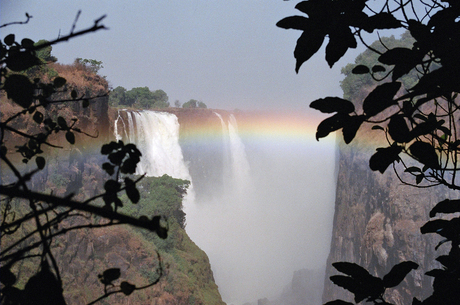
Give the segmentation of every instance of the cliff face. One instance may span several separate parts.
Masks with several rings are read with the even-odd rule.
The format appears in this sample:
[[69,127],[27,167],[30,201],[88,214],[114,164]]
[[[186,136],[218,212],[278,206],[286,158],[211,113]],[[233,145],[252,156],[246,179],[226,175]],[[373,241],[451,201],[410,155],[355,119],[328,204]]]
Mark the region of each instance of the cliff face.
[[439,241],[436,237],[420,234],[420,227],[429,220],[429,211],[438,202],[452,195],[444,188],[416,188],[401,184],[390,166],[383,175],[369,169],[368,162],[378,143],[364,140],[371,138],[369,131],[356,137],[365,139],[354,141],[352,145],[339,144],[337,188],[333,229],[330,254],[327,261],[325,285],[322,302],[338,299],[353,301],[352,295],[345,290],[332,284],[328,277],[339,273],[330,265],[334,262],[343,261],[356,263],[366,268],[371,274],[381,277],[390,271],[392,266],[403,261],[411,260],[421,265],[418,269],[411,272],[401,285],[387,292],[389,301],[395,304],[411,304],[413,296],[422,299],[431,293],[431,278],[423,274],[434,267],[434,258],[441,254],[442,248],[435,252],[434,248]]
[[[128,297],[121,295],[111,297],[107,300],[112,304],[224,304],[214,280],[207,255],[190,240],[185,231],[177,222],[171,221],[169,225],[169,237],[165,240],[160,240],[155,236],[128,226],[124,226],[86,230],[73,230],[53,241],[52,250],[61,269],[66,299],[69,304],[86,304],[103,294],[103,287],[98,278],[98,274],[109,268],[121,268],[121,279],[139,286],[147,285],[158,277],[157,269],[159,265],[157,250],[160,255],[163,267],[163,275],[158,284],[150,288],[135,292]],[[52,136],[48,141],[63,148],[59,149],[45,149],[46,166],[34,176],[30,183],[31,189],[60,196],[64,196],[74,193],[73,199],[82,200],[102,192],[104,182],[109,178],[101,167],[106,158],[100,154],[101,145],[113,139],[113,111],[108,108],[108,97],[104,96],[90,101],[90,107],[83,108],[81,102],[53,105],[43,110],[44,116],[54,118],[61,115],[69,123],[73,117],[78,119],[75,126],[91,136],[75,132],[76,144],[72,146],[66,141],[63,132]],[[39,260],[31,259],[17,264],[18,279],[17,286],[22,289],[28,279],[36,270]],[[104,222],[88,215],[75,215],[61,224],[62,228],[87,224],[89,219],[98,224]],[[21,118],[17,123],[19,130],[35,134],[38,125],[31,120]],[[7,116],[16,111],[19,107],[2,100],[2,116]],[[14,147],[20,139],[12,135],[8,135],[7,141],[9,152],[13,155]],[[15,179],[9,173],[1,171],[2,183]],[[25,172],[36,167],[32,159],[27,165],[20,165]],[[2,247],[13,242],[14,235],[1,239]],[[32,224],[25,224],[20,231],[24,235],[33,229]],[[152,190],[145,186],[141,191],[141,196],[148,196]],[[154,204],[147,200],[141,205],[154,208]],[[152,215],[162,214],[162,211],[152,210]],[[77,87],[84,92],[88,87]],[[21,158],[17,158],[17,163],[21,164]],[[100,93],[92,88],[92,93]],[[88,79],[91,84],[95,79]]]

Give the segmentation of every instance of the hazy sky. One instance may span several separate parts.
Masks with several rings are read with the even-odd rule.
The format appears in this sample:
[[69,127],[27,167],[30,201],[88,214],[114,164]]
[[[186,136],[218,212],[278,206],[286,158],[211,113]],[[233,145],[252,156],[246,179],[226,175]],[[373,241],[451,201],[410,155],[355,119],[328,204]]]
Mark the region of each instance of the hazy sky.
[[183,103],[193,98],[204,102],[211,108],[232,109],[307,109],[311,100],[330,95],[342,95],[338,82],[342,79],[340,68],[354,59],[357,53],[351,54],[337,63],[331,71],[324,60],[324,52],[315,56],[312,61],[304,65],[298,75],[294,71],[295,60],[293,54],[295,43],[300,34],[300,31],[279,29],[275,26],[276,22],[287,16],[301,13],[293,8],[298,1],[269,0],[223,1],[186,0],[178,1],[119,1],[109,0],[74,1],[50,0],[44,1],[0,0],[0,23],[25,20],[25,11],[33,16],[28,25],[15,25],[0,29],[2,40],[8,33],[16,33],[18,41],[25,37],[35,40],[44,39],[50,40],[69,33],[78,10],[82,10],[76,29],[82,29],[92,25],[94,20],[105,14],[106,18],[103,23],[109,30],[91,34],[53,46],[53,53],[61,63],[72,63],[76,57],[101,60],[104,67],[99,73],[106,75],[112,87],[122,86],[127,88],[148,86],[152,90],[163,89],[168,95],[172,104],[176,99]]

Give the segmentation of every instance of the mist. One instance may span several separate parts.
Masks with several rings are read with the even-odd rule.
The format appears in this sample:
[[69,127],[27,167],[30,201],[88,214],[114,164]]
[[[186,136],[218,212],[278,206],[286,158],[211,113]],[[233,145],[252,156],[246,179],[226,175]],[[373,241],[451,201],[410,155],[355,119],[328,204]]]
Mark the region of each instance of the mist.
[[242,304],[246,302],[253,302],[265,297],[274,299],[291,280],[294,271],[304,268],[316,269],[325,267],[330,246],[335,194],[335,147],[333,138],[320,144],[300,138],[289,138],[273,140],[265,135],[242,137],[249,168],[247,183],[241,192],[239,181],[233,181],[233,186],[227,187],[222,195],[211,199],[197,200],[194,204],[186,203],[187,225],[186,229],[192,240],[208,254],[215,279],[224,301],[230,304]]

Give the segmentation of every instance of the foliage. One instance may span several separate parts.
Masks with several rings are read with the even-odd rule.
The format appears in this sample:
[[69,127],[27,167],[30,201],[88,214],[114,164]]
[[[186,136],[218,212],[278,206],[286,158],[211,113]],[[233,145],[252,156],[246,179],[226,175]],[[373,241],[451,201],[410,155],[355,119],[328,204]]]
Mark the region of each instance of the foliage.
[[183,108],[201,108],[206,109],[207,107],[207,106],[204,102],[195,100],[196,99],[192,99],[182,105]]
[[76,58],[74,64],[78,65],[82,65],[88,67],[92,72],[97,73],[102,67],[103,69],[102,62],[103,61],[99,61],[92,59],[88,59]]
[[[341,87],[344,93],[343,97],[345,99],[353,101],[353,97],[357,98],[364,88],[369,88],[369,90],[376,86],[380,78],[384,76],[386,70],[392,69],[388,66],[383,64],[379,64],[378,59],[379,55],[370,49],[368,49],[357,56],[354,64],[348,64],[341,69],[341,73],[345,75],[344,79],[341,83]],[[405,32],[401,37],[401,39],[397,39],[393,36],[389,37],[383,37],[379,40],[372,43],[369,47],[383,53],[386,47],[390,48],[401,47],[409,48],[413,44],[414,40],[410,35],[409,32]],[[370,67],[380,65],[384,67],[385,71],[372,71],[372,73],[358,74],[351,73],[358,64]],[[408,74],[403,76],[401,80],[405,88],[410,88],[414,86],[417,79],[416,71],[412,71]]]
[[166,108],[170,106],[168,100],[169,99],[166,93],[162,89],[158,90],[152,91],[147,87],[135,87],[130,90],[126,90],[124,87],[118,86],[110,93],[109,98],[109,104],[112,106],[126,106],[141,109]]
[[[435,185],[443,185],[454,190],[460,190],[458,178],[459,135],[458,94],[460,87],[460,70],[458,58],[460,58],[460,4],[456,1],[399,1],[387,0],[370,3],[365,0],[311,0],[298,3],[295,8],[309,16],[293,16],[285,18],[277,23],[279,27],[303,31],[295,46],[296,71],[319,50],[327,35],[326,60],[331,67],[351,48],[355,48],[359,39],[369,50],[359,58],[360,63],[353,67],[347,66],[343,72],[357,75],[341,84],[345,89],[345,97],[327,97],[311,102],[311,107],[324,113],[334,114],[318,125],[316,139],[326,137],[329,133],[341,129],[345,143],[350,143],[363,124],[374,124],[373,129],[384,134],[387,145],[379,148],[369,161],[370,169],[383,173],[391,164],[401,182],[417,187],[429,187]],[[425,224],[421,229],[422,234],[435,233],[445,238],[436,248],[450,241],[451,250],[448,255],[439,256],[436,260],[443,265],[443,269],[434,269],[425,274],[434,277],[432,295],[423,301],[414,298],[413,304],[457,304],[460,290],[460,251],[459,247],[460,219],[452,214],[449,220],[435,219]],[[350,276],[330,279],[336,284],[352,292],[356,302],[367,300],[377,304],[390,304],[384,300],[385,279],[362,280],[362,276],[368,277],[363,270],[355,266],[349,270],[337,269]],[[368,45],[363,34],[385,29],[399,29],[407,31],[412,38],[405,37],[400,44],[394,43],[393,39],[382,39],[376,44]],[[434,207],[430,216],[434,216],[437,212],[449,214],[459,212],[458,201],[446,199]],[[387,276],[393,285],[406,275],[416,265],[411,262],[404,262],[394,267],[405,269],[397,272],[391,271]],[[359,101],[361,105],[355,105],[349,99],[364,87],[371,91]],[[408,166],[404,159],[415,160],[419,166]],[[327,303],[331,305],[350,303],[339,300]],[[403,263],[410,268],[397,267]],[[349,272],[359,272],[359,277]]]
[[183,211],[182,200],[190,184],[190,181],[173,178],[167,175],[163,175],[162,177],[146,177],[139,182],[138,187],[145,190],[151,190],[153,191],[143,192],[143,196],[140,200],[141,205],[130,206],[130,210],[129,214],[134,216],[147,215],[161,215],[168,220],[177,222],[181,228],[185,229],[185,214]]
[[[111,178],[104,183],[104,193],[79,201],[75,200],[76,194],[71,193],[63,197],[56,194],[36,191],[29,187],[30,180],[48,165],[44,155],[44,149],[62,149],[55,135],[63,136],[69,145],[75,145],[79,134],[87,134],[76,126],[78,118],[66,119],[63,113],[66,109],[59,106],[57,114],[48,111],[52,105],[61,105],[65,103],[80,104],[83,109],[88,107],[91,100],[101,96],[87,96],[87,92],[81,93],[73,88],[68,95],[67,79],[57,76],[49,80],[47,75],[41,75],[31,81],[27,76],[29,70],[43,65],[44,61],[53,61],[51,54],[51,45],[106,28],[101,23],[104,16],[94,22],[93,26],[80,31],[74,31],[75,22],[70,33],[53,41],[36,43],[26,38],[18,42],[14,34],[7,35],[0,43],[0,92],[8,97],[15,106],[11,109],[20,109],[15,113],[1,116],[0,129],[0,152],[2,179],[0,187],[2,248],[0,254],[0,280],[2,288],[0,295],[2,304],[64,304],[62,279],[58,262],[53,253],[53,246],[57,238],[75,230],[108,227],[123,224],[129,224],[154,232],[161,238],[167,238],[167,228],[163,225],[161,217],[150,214],[134,217],[117,212],[124,205],[119,196],[124,192],[132,204],[138,204],[140,196],[136,186],[141,177],[136,179],[132,177],[141,154],[134,145],[121,142],[112,142],[103,146],[100,153],[108,159],[101,167]],[[90,304],[95,303],[117,293],[127,295],[156,284],[162,274],[162,267],[158,256],[157,276],[151,283],[140,287],[123,280],[118,286],[113,283],[121,277],[119,268],[113,268],[103,271],[98,278],[104,286],[104,293]],[[16,272],[16,266],[32,262],[34,272],[25,281],[23,275]],[[15,160],[17,155],[21,155],[23,166]],[[25,129],[23,123],[28,120],[33,124]],[[26,13],[27,23],[31,17]],[[94,62],[97,68],[100,62]]]

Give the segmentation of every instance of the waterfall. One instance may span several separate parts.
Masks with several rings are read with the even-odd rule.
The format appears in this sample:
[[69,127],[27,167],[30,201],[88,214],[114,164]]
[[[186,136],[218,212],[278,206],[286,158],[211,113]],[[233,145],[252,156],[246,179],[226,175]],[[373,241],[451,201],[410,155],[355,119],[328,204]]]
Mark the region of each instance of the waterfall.
[[[183,179],[191,181],[191,176],[185,163],[179,143],[179,125],[177,117],[173,114],[150,111],[134,112],[126,111],[128,122],[128,126],[124,125],[123,119],[119,116],[115,123],[117,124],[119,119],[121,119],[125,132],[126,142],[134,143],[142,153],[141,160],[137,167],[136,174],[145,174],[148,176],[161,176],[165,174],[169,175],[175,178]],[[115,128],[117,140],[123,138],[118,132],[118,128]]]
[[249,169],[250,169],[246,154],[244,145],[238,133],[238,127],[236,119],[232,113],[229,118],[228,127],[228,131],[230,142],[230,149],[232,165],[233,177],[232,181],[236,183],[235,187],[237,192],[241,194],[250,187],[250,174]]
[[238,127],[236,119],[233,114],[230,114],[228,124],[225,123],[223,118],[219,113],[215,112],[214,113],[220,120],[222,128],[224,167],[223,171],[224,173],[224,177],[223,181],[227,191],[232,192],[236,191],[240,194],[249,188],[251,184],[250,173],[250,167],[247,158],[244,145],[238,133]]

